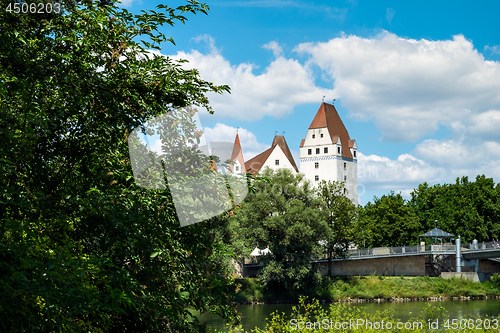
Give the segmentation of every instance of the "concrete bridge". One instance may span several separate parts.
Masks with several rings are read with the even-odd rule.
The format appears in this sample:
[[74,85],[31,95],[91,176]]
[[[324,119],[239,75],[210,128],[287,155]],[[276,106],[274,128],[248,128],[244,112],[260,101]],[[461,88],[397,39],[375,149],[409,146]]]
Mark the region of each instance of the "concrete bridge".
[[[500,246],[490,242],[466,244],[462,245],[458,238],[455,244],[448,243],[440,244],[393,247],[381,247],[377,248],[348,250],[346,259],[333,259],[332,274],[338,276],[376,275],[399,276],[437,276],[444,272],[454,272],[475,273],[482,276],[481,281],[489,275],[500,272],[500,256]],[[245,260],[243,267],[243,275],[255,277],[260,267],[257,257]],[[312,260],[320,265],[322,273],[326,274],[328,267],[328,259],[325,257]]]
[[[445,243],[443,244],[420,245],[396,247],[383,247],[368,249],[363,249],[349,250],[347,253],[348,260],[351,260],[364,258],[405,256],[418,255],[452,255],[457,253],[457,248],[456,244]],[[496,258],[500,258],[500,246],[489,242],[485,242],[481,243],[473,243],[460,246],[460,252],[463,259],[467,260]]]

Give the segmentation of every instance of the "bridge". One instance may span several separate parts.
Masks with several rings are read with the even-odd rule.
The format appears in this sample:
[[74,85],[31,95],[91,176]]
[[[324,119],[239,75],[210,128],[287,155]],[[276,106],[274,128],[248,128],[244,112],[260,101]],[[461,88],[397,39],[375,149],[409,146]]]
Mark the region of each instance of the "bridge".
[[[449,243],[406,246],[398,247],[381,247],[366,249],[353,249],[346,251],[346,259],[333,259],[333,275],[375,275],[435,276],[445,272],[471,272],[491,274],[500,272],[500,260],[494,258],[500,258],[500,246],[491,242],[462,244],[457,240],[458,245]],[[260,265],[257,257],[245,260],[243,267],[244,275],[252,276],[257,274]],[[321,265],[323,274],[326,274],[329,260],[325,257],[313,259],[313,261]],[[456,260],[457,256],[457,249],[460,260]]]
[[[444,243],[444,244],[418,245],[397,247],[383,247],[367,249],[363,249],[347,250],[347,260],[351,260],[369,258],[376,258],[402,256],[421,255],[454,255],[457,251],[455,244]],[[500,258],[500,246],[490,243],[484,242],[482,243],[473,243],[460,246],[462,259],[469,260],[495,258]]]

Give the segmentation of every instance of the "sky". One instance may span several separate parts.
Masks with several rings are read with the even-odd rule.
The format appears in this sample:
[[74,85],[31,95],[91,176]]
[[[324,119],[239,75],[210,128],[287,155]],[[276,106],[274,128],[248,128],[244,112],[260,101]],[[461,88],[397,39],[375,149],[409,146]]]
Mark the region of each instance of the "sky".
[[[355,0],[333,1],[271,0],[215,0],[206,3],[210,6],[209,14],[187,15],[188,22],[161,30],[164,34],[174,39],[176,45],[165,44],[160,53],[175,59],[188,59],[187,67],[198,69],[203,80],[231,86],[231,94],[209,95],[215,115],[200,109],[200,119],[206,133],[220,141],[233,141],[238,129],[245,161],[270,147],[275,134],[283,134],[299,166],[299,146],[322,101],[334,104],[359,151],[358,182],[359,204],[364,204],[393,190],[408,199],[412,190],[422,183],[435,184],[454,183],[457,177],[468,176],[470,180],[482,174],[500,183],[500,36],[500,1],[369,1]],[[124,0],[122,6],[133,12],[155,9],[159,2],[143,0]],[[167,3],[172,6],[183,2],[175,1]]]

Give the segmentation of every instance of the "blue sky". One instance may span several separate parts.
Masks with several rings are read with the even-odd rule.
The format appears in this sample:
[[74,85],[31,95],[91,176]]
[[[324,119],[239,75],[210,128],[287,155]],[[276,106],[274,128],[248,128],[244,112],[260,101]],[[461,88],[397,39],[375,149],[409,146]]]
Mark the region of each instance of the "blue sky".
[[[283,134],[299,165],[298,147],[324,96],[327,103],[336,98],[335,105],[352,139],[356,140],[360,154],[358,179],[361,205],[394,189],[408,198],[411,190],[421,183],[453,183],[457,177],[483,174],[500,182],[500,23],[500,1],[358,1],[244,0],[238,1],[219,0],[207,2],[210,7],[209,15],[189,15],[187,23],[165,28],[163,33],[174,38],[176,45],[166,44],[160,53],[171,57],[188,59],[205,80],[232,86],[232,94],[210,97],[216,115],[201,112],[202,125],[217,139],[232,141],[238,127],[246,160],[269,148],[275,133]],[[160,2],[141,0],[128,1],[122,4],[132,12],[154,8]]]

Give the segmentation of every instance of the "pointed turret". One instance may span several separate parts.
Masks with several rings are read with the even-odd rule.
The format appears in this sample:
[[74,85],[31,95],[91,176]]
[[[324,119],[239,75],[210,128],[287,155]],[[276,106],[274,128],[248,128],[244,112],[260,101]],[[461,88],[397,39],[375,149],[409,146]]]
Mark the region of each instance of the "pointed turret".
[[237,132],[235,139],[233,147],[233,149],[231,157],[231,161],[235,162],[234,165],[232,163],[229,167],[232,173],[245,173],[245,165],[242,150],[238,133]]

